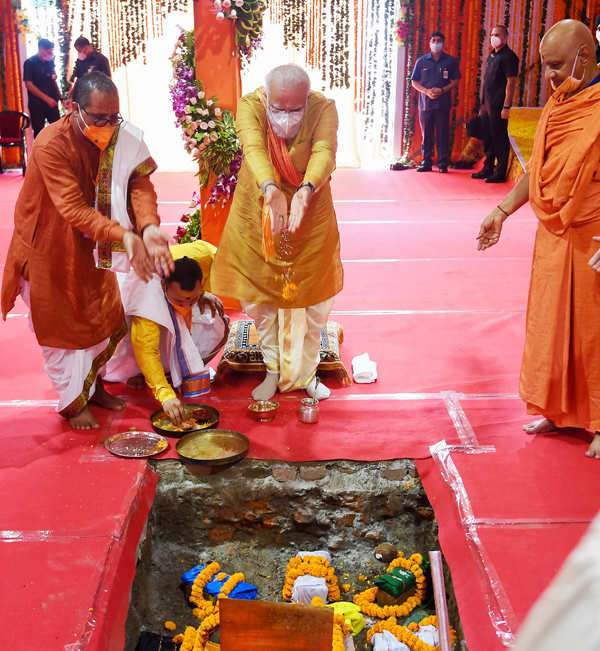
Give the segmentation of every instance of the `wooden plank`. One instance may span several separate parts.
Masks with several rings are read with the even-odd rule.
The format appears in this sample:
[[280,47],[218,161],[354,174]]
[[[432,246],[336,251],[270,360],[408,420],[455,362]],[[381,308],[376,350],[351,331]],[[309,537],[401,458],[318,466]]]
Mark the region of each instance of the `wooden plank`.
[[328,608],[317,608],[296,604],[288,604],[245,600],[225,599],[220,601],[220,642],[222,651],[307,651],[331,651],[333,632],[333,610]]

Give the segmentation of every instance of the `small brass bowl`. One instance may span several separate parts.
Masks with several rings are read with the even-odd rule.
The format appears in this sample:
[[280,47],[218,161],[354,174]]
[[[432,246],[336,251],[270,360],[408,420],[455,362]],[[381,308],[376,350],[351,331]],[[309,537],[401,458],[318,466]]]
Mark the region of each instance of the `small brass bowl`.
[[279,403],[271,400],[260,400],[251,402],[248,408],[250,415],[258,422],[269,422],[274,419],[279,407]]

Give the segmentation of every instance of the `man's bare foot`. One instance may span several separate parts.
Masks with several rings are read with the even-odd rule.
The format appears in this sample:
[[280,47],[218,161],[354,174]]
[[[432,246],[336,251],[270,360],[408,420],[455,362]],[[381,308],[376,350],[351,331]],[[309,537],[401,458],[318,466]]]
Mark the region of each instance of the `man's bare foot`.
[[89,401],[103,408],[115,411],[123,410],[126,406],[125,401],[108,393],[105,389],[102,379],[99,376],[96,381],[96,389]]
[[592,441],[586,453],[586,456],[597,459],[600,459],[600,433],[596,432]]
[[69,422],[71,426],[75,430],[84,430],[95,429],[99,427],[99,425],[89,408],[86,406],[80,413],[73,417],[69,418]]
[[543,418],[534,421],[530,423],[523,426],[523,428],[526,433],[531,435],[536,434],[540,434],[557,431],[558,429],[551,419]]
[[145,388],[146,384],[144,376],[142,373],[136,375],[129,378],[126,383],[129,387],[136,389],[141,389]]

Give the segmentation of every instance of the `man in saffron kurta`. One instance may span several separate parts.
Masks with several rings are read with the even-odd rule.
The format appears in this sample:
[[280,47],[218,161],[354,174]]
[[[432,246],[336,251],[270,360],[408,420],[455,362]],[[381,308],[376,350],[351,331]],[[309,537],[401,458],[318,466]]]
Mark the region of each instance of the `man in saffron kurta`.
[[[155,191],[148,177],[155,167],[151,159],[141,161],[119,185],[113,177],[112,193],[120,194],[122,206],[129,201],[135,222],[127,228],[96,208],[103,197],[111,196],[110,183],[112,164],[106,157],[122,128],[116,87],[104,74],[95,72],[79,80],[74,90],[75,111],[43,130],[34,145],[24,182],[15,207],[15,227],[7,256],[2,285],[2,312],[4,319],[20,293],[29,306],[31,323],[44,357],[45,368],[59,396],[59,411],[78,430],[99,426],[86,404],[93,402],[110,409],[123,409],[124,403],[106,392],[98,375],[127,330],[115,274],[101,267],[109,266],[113,249],[121,250],[139,275],[148,281],[152,275],[154,262],[167,271],[172,263],[168,249],[168,237],[159,230]],[[101,250],[109,259],[101,265]],[[128,161],[128,151],[120,159]]]
[[236,124],[243,151],[243,160],[231,210],[216,256],[211,275],[211,288],[216,294],[238,298],[244,309],[255,321],[267,370],[265,381],[254,390],[253,399],[270,399],[277,389],[287,391],[303,388],[311,395],[322,399],[329,396],[329,389],[317,383],[316,370],[319,359],[320,331],[325,325],[335,295],[342,289],[343,275],[339,247],[339,236],[330,187],[330,176],[334,169],[337,144],[337,114],[334,102],[311,90],[308,76],[299,66],[287,65],[273,69],[266,78],[266,89],[260,89],[242,98],[238,107]]
[[528,172],[483,223],[478,237],[480,250],[498,242],[503,221],[529,199],[539,221],[534,252],[527,316],[526,338],[520,381],[520,394],[527,405],[528,413],[542,415],[542,419],[524,427],[531,435],[563,428],[585,428],[596,433],[586,455],[600,459],[600,281],[596,237],[600,232],[600,80],[595,62],[593,37],[588,28],[578,21],[566,20],[555,24],[543,38],[540,47],[541,57],[553,89],[539,122]]

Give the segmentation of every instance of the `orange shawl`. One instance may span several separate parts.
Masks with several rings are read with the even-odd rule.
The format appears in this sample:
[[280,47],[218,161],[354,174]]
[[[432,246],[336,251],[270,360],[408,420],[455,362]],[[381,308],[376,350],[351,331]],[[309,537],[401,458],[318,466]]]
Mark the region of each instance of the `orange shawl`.
[[590,183],[600,168],[600,149],[596,144],[600,136],[600,84],[594,84],[563,101],[559,98],[551,97],[544,108],[536,132],[531,160],[529,166],[530,178],[529,197],[537,216],[547,229],[557,235],[563,234],[571,225],[585,223],[600,218],[600,183]]
[[[267,115],[267,133],[269,156],[274,166],[277,178],[273,179],[279,184],[282,177],[292,185],[297,187],[302,183],[303,177],[294,167],[285,139],[278,136],[274,131],[270,121]],[[262,217],[263,251],[266,259],[275,256],[275,248],[271,226],[270,207],[264,203],[263,208]],[[262,90],[258,92],[265,109],[267,109],[266,91]]]

